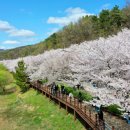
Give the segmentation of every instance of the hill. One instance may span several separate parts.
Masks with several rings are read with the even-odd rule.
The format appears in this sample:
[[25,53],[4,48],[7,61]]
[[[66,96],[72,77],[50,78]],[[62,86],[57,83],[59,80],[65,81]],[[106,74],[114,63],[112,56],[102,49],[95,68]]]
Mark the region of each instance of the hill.
[[2,49],[0,49],[0,51],[5,51]]
[[130,5],[128,5],[122,9],[121,8],[120,10],[118,6],[113,7],[113,9],[109,10],[105,9],[100,12],[98,16],[94,15],[88,16],[86,16],[82,18],[77,22],[75,23],[71,23],[68,25],[64,27],[59,31],[51,35],[51,36],[37,44],[29,46],[21,47],[13,49],[7,50],[0,52],[0,60],[7,59],[15,59],[19,57],[23,57],[31,55],[35,55],[40,54],[48,50],[60,48],[64,48],[68,47],[73,44],[79,44],[85,41],[88,41],[97,39],[100,37],[107,37],[111,35],[117,34],[121,29],[126,27],[129,28],[130,28]]

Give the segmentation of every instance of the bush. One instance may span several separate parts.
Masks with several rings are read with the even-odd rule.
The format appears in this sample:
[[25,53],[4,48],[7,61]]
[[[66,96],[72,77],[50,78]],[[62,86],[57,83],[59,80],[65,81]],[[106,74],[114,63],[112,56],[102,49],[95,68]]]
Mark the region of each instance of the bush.
[[5,93],[5,86],[8,85],[13,82],[13,78],[12,74],[7,71],[3,70],[0,70],[0,93]]
[[0,64],[0,70],[8,71],[8,69],[2,64]]
[[48,78],[46,78],[40,81],[42,82],[40,83],[44,84],[48,82]]
[[67,94],[72,93],[74,92],[72,91],[74,91],[72,87],[65,87],[65,91]]
[[69,85],[61,83],[60,85],[59,83],[59,86],[64,85],[66,93],[68,94],[71,93],[73,94],[75,98],[78,98],[79,94],[80,91],[82,96],[82,98],[81,96],[82,100],[88,101],[92,100],[92,97],[89,93],[82,90],[74,90],[73,87],[69,86]]
[[82,91],[81,92],[83,99],[83,100],[88,101],[92,100],[93,99],[92,94],[91,96],[88,92]]
[[106,107],[106,109],[107,111],[113,114],[120,116],[122,113],[119,109],[121,107],[117,106],[119,105],[113,104]]

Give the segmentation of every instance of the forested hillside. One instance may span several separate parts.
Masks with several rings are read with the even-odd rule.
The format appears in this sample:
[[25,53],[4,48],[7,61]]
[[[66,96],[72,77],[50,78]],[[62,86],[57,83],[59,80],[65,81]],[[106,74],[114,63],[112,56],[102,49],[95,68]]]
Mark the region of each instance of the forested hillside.
[[22,47],[14,49],[4,51],[0,52],[0,60],[5,59],[14,59],[20,57],[24,57],[30,55],[36,55],[42,53],[46,50],[61,48],[65,48],[68,47],[73,44],[80,44],[81,42],[93,40],[97,39],[100,37],[107,37],[110,35],[117,34],[121,29],[126,27],[129,28],[130,28],[130,5],[128,5],[122,9],[118,9],[120,8],[117,6],[110,10],[102,10],[98,16],[94,15],[86,16],[80,19],[79,20],[79,21],[75,23],[71,23],[63,28],[57,32],[53,34],[45,40],[40,42],[40,43],[34,45]]

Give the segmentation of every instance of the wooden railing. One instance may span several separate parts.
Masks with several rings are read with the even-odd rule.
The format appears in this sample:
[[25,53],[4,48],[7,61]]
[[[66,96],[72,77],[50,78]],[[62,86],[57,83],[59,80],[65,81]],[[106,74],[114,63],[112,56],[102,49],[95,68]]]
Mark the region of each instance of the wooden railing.
[[[87,126],[93,130],[107,130],[107,128],[105,128],[105,122],[101,121],[99,121],[98,115],[96,113],[92,112],[90,107],[87,105],[83,103],[78,101],[78,99],[69,97],[68,95],[64,94],[63,95],[60,91],[56,91],[56,92],[52,94],[51,89],[51,87],[47,86],[43,86],[40,84],[36,82],[34,82],[31,84],[32,88],[33,88],[42,93],[48,97],[49,97],[51,101],[51,99],[55,100],[54,99],[58,102],[59,106],[59,108],[61,108],[61,104],[64,104],[65,105],[67,114],[68,114],[68,108],[71,108],[72,109],[74,113],[73,112],[74,116],[74,120],[76,120],[76,116],[77,114],[86,122]],[[112,126],[110,130],[114,130],[114,126],[113,128]]]

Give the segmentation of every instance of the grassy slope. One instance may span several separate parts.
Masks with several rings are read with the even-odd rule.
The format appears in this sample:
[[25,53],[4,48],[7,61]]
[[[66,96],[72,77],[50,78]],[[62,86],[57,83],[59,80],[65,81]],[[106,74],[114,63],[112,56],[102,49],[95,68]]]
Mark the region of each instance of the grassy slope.
[[84,130],[85,128],[81,125],[79,121],[74,122],[73,117],[73,116],[69,114],[67,117],[66,114],[65,110],[57,108],[59,107],[54,104],[55,103],[50,103],[49,100],[40,94],[39,94],[35,91],[31,89],[27,93],[23,94],[21,94],[18,92],[13,93],[8,95],[2,96],[4,95],[0,95],[0,130]]

